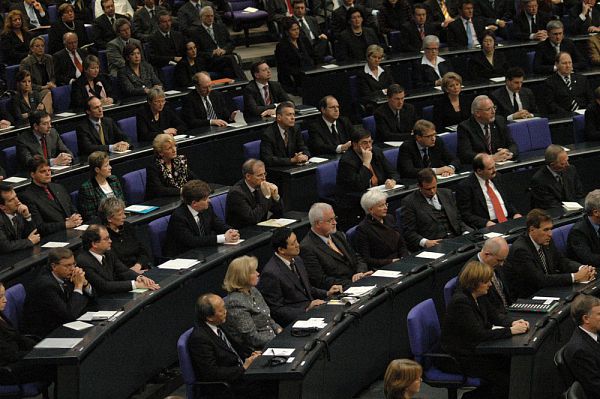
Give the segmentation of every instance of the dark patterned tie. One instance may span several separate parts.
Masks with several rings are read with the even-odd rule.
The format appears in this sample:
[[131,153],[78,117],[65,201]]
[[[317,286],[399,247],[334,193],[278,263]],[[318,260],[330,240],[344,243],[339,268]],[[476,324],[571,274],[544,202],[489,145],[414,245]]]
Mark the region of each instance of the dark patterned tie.
[[503,306],[506,308],[508,305],[503,289],[503,286],[501,282],[497,277],[495,273],[492,276],[491,282],[498,293],[503,303]]
[[214,109],[208,96],[206,97],[204,97],[206,107],[207,119],[211,120],[218,119],[218,117]]
[[492,148],[491,135],[490,128],[489,124],[486,124],[485,127],[485,131],[484,136],[486,144],[487,149],[489,154],[492,154]]
[[538,253],[544,270],[545,274],[549,274],[547,264],[545,255],[541,246],[540,247],[538,250]]
[[[571,94],[572,90],[572,81],[569,75],[564,78],[565,84],[566,84],[570,94],[573,95]],[[577,110],[578,109],[578,105],[574,98],[572,97],[570,106],[570,110],[573,111]]]
[[200,214],[198,214],[197,217],[197,223],[200,235],[200,237],[202,237],[206,236],[206,231],[203,220]]
[[243,366],[243,362],[241,358],[237,352],[233,347],[228,339],[224,333],[221,329],[217,329],[218,335],[221,340],[224,341],[229,350],[234,353],[237,357],[238,362],[240,366]]
[[519,111],[519,107],[517,99],[517,97],[516,93],[513,93],[513,112],[515,112],[515,113]]
[[340,136],[336,128],[335,121],[331,126],[331,131],[337,145],[338,144],[342,144],[341,141]]
[[427,168],[431,167],[431,163],[430,158],[428,154],[428,150],[427,148],[423,148],[423,154],[422,159],[423,165],[426,169]]

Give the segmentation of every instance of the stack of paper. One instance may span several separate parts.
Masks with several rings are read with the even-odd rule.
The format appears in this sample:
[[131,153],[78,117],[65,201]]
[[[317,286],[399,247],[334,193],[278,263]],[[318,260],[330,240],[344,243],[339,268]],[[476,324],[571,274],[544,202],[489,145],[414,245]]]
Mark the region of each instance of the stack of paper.
[[569,202],[563,201],[565,202],[562,202],[563,209],[566,211],[577,211],[583,209],[583,208],[579,203],[575,202]]
[[27,180],[27,178],[13,176],[3,180],[3,182],[8,183],[19,183]]
[[313,163],[319,163],[326,162],[330,159],[318,157],[312,157],[310,158],[309,158],[308,162]]
[[293,328],[303,329],[316,328],[320,329],[325,328],[327,324],[324,320],[324,318],[311,318],[307,320],[299,320],[294,323],[292,327]]
[[394,147],[398,147],[402,146],[403,142],[404,141],[386,141],[383,143]]
[[359,286],[351,287],[344,291],[343,294],[351,296],[361,297],[366,295],[376,288],[376,285],[373,285],[369,286]]
[[99,311],[95,312],[86,312],[76,320],[83,321],[98,321],[107,320],[111,318],[117,314],[117,311]]
[[437,259],[445,255],[444,253],[440,253],[427,251],[424,251],[416,255],[416,257],[430,259]]
[[385,184],[381,185],[375,186],[369,188],[368,191],[375,190],[381,191],[384,192],[396,189],[402,189],[406,186],[400,184],[396,184],[393,188],[386,188]]
[[67,242],[58,242],[50,241],[42,245],[42,248],[58,248],[67,246],[70,244]]
[[268,348],[268,349],[264,351],[262,355],[267,356],[289,356],[293,353],[295,349],[293,348]]
[[280,218],[278,219],[270,219],[259,223],[256,225],[267,227],[273,227],[278,228],[286,226],[298,221],[294,219]]
[[376,271],[371,276],[375,277],[396,278],[401,277],[402,273],[398,271],[382,270],[381,269]]
[[125,211],[130,212],[138,213],[142,214],[146,214],[154,210],[158,209],[158,207],[156,206],[133,205],[132,205],[131,205],[127,207],[126,206]]
[[84,338],[45,338],[37,344],[36,343],[35,348],[44,349],[51,349],[58,348],[67,349],[71,349],[78,345]]
[[178,270],[183,269],[187,269],[199,263],[199,261],[195,259],[189,259],[175,258],[177,259],[172,259],[158,266],[159,268],[166,269]]

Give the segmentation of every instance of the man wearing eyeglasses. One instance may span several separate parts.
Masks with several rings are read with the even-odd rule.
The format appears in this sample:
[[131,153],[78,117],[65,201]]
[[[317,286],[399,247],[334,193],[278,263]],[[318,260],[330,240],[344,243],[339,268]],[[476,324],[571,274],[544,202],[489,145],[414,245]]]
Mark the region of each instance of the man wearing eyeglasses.
[[350,120],[340,114],[340,107],[336,98],[329,95],[322,98],[319,103],[319,108],[322,117],[318,119],[308,127],[308,131],[310,139],[308,143],[310,150],[314,155],[337,154],[346,152],[351,146],[350,138],[354,128]]
[[282,201],[278,192],[278,187],[274,184],[267,181],[267,175],[263,161],[252,159],[246,160],[242,167],[242,171],[243,179],[239,180],[228,192],[226,207],[226,220],[228,224],[237,229],[255,224],[265,220],[271,215],[274,217],[280,217],[282,213]]
[[421,169],[431,167],[437,175],[440,175],[445,177],[453,175],[460,166],[460,161],[446,149],[443,140],[437,140],[436,127],[432,122],[421,119],[414,124],[413,133],[414,140],[405,142],[399,149],[397,164],[397,169],[400,175],[405,178],[416,178],[417,174]]
[[507,130],[506,125],[506,119],[496,115],[496,108],[491,99],[485,95],[479,95],[473,101],[471,107],[471,117],[458,125],[457,133],[458,141],[458,155],[461,162],[465,164],[471,164],[476,154],[481,153],[486,153],[492,156],[495,162],[501,162],[509,160],[516,159],[518,155],[518,149],[516,144]]

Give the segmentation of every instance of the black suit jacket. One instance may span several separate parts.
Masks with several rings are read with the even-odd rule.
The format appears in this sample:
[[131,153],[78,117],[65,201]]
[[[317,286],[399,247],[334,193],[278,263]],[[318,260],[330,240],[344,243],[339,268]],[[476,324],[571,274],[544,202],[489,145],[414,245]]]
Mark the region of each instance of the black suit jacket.
[[570,9],[568,14],[569,22],[568,30],[570,35],[579,35],[588,34],[588,28],[591,26],[600,26],[600,7],[592,6],[592,11],[591,18],[586,18],[585,20],[581,20],[579,16],[582,10],[582,3],[577,3]]
[[169,104],[165,104],[163,110],[159,115],[159,120],[155,122],[153,113],[150,108],[149,104],[144,104],[137,110],[136,115],[137,131],[138,141],[143,142],[151,142],[157,134],[163,133],[165,129],[172,128],[176,128],[179,134],[185,133],[186,125],[179,117],[177,113]]
[[[190,128],[201,127],[210,125],[210,120],[208,119],[207,111],[204,105],[202,98],[195,89],[185,96],[182,113],[187,121]],[[233,110],[233,106],[229,104],[222,93],[218,91],[212,90],[209,95],[209,98],[213,108],[218,118],[229,122]]]
[[[449,47],[466,47],[468,44],[468,40],[464,24],[461,18],[459,16],[447,26],[447,42]],[[485,29],[486,23],[493,23],[496,21],[489,21],[481,17],[473,17],[471,21],[479,43],[481,43]]]
[[514,2],[511,0],[494,0],[494,6],[487,0],[474,0],[474,15],[492,19],[502,19],[506,21],[512,20],[515,13],[514,6]]
[[227,54],[232,54],[235,48],[235,44],[231,38],[228,29],[224,24],[215,22],[213,25],[213,32],[215,37],[214,41],[206,29],[200,24],[194,24],[189,32],[190,39],[194,41],[198,48],[198,55],[202,55],[209,58],[213,58],[212,52],[218,47],[226,51]]
[[494,51],[493,60],[493,65],[489,63],[483,51],[470,56],[469,61],[469,77],[472,79],[480,79],[482,78],[487,79],[504,76],[509,65],[504,54],[500,51]]
[[[65,48],[53,54],[53,62],[55,70],[55,74],[56,82],[57,86],[68,85],[70,84],[71,80],[76,79],[76,68],[72,60]],[[86,51],[77,48],[77,52],[83,63],[83,61],[87,55]]]
[[576,327],[571,337],[564,350],[564,355],[565,361],[569,369],[577,381],[579,381],[586,395],[586,399],[600,399],[600,377],[597,372],[600,367],[600,344],[596,341],[580,328]]
[[66,285],[64,290],[48,268],[45,268],[34,281],[26,290],[27,294],[23,310],[23,331],[41,337],[45,336],[63,324],[74,321],[83,313],[91,298],[86,293],[82,294],[73,291],[75,286],[69,281],[65,281]]
[[237,229],[248,226],[254,225],[267,219],[269,212],[275,217],[280,217],[283,211],[281,197],[278,202],[272,198],[266,199],[259,187],[258,192],[259,198],[257,202],[255,195],[250,190],[244,179],[241,179],[232,186],[227,195],[226,208],[226,219],[227,223]]
[[295,153],[302,152],[306,155],[310,154],[304,142],[301,132],[295,127],[288,129],[288,144],[286,149],[285,143],[280,133],[277,122],[275,122],[265,129],[261,136],[260,153],[260,157],[267,167],[272,166],[288,166],[292,165],[291,159]]
[[450,61],[446,59],[446,60],[438,63],[438,68],[440,75],[436,73],[435,69],[428,65],[422,63],[418,59],[417,72],[417,82],[419,82],[419,85],[423,87],[430,87],[435,86],[435,82],[443,77],[447,72],[451,72],[454,70]]
[[511,246],[506,267],[506,274],[509,281],[509,286],[512,292],[513,297],[518,298],[528,298],[541,288],[557,286],[568,286],[572,284],[572,278],[571,273],[577,272],[580,263],[571,260],[561,254],[556,247],[553,241],[546,247],[542,246],[549,274],[545,274],[542,262],[534,245],[528,234],[524,233]]
[[199,213],[204,225],[205,235],[201,236],[198,225],[185,203],[182,203],[172,214],[168,225],[167,234],[163,250],[165,256],[175,256],[188,250],[203,246],[212,246],[217,245],[217,235],[223,234],[231,228],[218,218],[211,206],[207,209]]
[[158,31],[158,13],[163,10],[167,10],[161,6],[155,5],[154,10],[154,17],[152,17],[147,9],[143,7],[135,11],[132,21],[133,36],[137,38],[143,42],[148,42],[150,38],[154,33]]
[[308,275],[302,258],[298,256],[294,258],[296,268],[298,275],[293,272],[280,258],[274,255],[265,265],[262,269],[259,282],[257,287],[263,296],[271,311],[271,315],[276,322],[282,326],[286,326],[297,319],[301,318],[304,314],[311,301],[315,299],[327,299],[327,291],[324,289],[316,288],[310,284]]
[[[514,113],[512,99],[510,98],[506,87],[501,87],[491,92],[490,97],[497,107],[496,114],[506,118]],[[522,87],[518,94],[522,105],[522,109],[526,109],[531,113],[535,115],[538,111],[533,92],[529,89],[525,87]]]
[[600,105],[594,100],[586,109],[584,118],[585,122],[585,141],[600,141]]
[[42,236],[65,229],[65,219],[78,211],[71,201],[70,195],[62,185],[55,183],[49,183],[48,188],[54,198],[54,202],[49,199],[43,188],[32,182],[22,193],[21,196],[22,201],[27,205],[32,216],[32,219],[39,232]]
[[15,215],[17,228],[10,219],[4,212],[0,211],[0,254],[2,254],[32,247],[33,243],[27,238],[29,235],[35,228],[33,221],[27,221],[20,215]]
[[577,74],[571,74],[571,90],[569,90],[567,85],[562,77],[557,72],[546,79],[541,90],[543,100],[542,105],[546,114],[557,115],[572,115],[571,106],[574,99],[580,109],[585,109],[593,100],[593,94],[590,84],[585,76]]
[[[404,237],[410,249],[415,251],[420,249],[419,242],[424,238],[429,240],[446,238],[446,233],[436,218],[433,213],[434,209],[428,203],[422,194],[417,190],[403,199],[402,204],[403,208],[402,213],[402,220],[404,228]],[[458,236],[462,234],[466,231],[471,231],[471,228],[462,221],[453,193],[448,189],[438,187],[437,192],[438,199],[447,217],[451,227],[453,236]]]
[[367,266],[361,258],[353,251],[344,234],[338,231],[330,236],[335,245],[342,253],[341,255],[332,249],[317,235],[311,230],[304,238],[301,243],[301,256],[305,263],[306,269],[312,286],[324,289],[328,289],[335,284],[340,284],[346,288],[352,281],[352,276],[357,273],[367,271]]
[[109,145],[122,141],[130,142],[130,140],[126,134],[121,130],[113,119],[104,116],[101,121],[106,145],[102,145],[97,129],[87,117],[76,128],[76,132],[80,157],[86,157],[94,151],[100,151],[109,152]]
[[174,57],[185,57],[185,41],[183,35],[179,32],[172,30],[169,33],[170,38],[168,39],[164,36],[160,30],[158,30],[149,37],[149,61],[154,67],[159,69],[168,65],[170,61],[173,61]]
[[[397,169],[400,175],[404,178],[416,178],[418,172],[427,166],[423,164],[423,154],[419,149],[415,140],[411,140],[404,143],[400,147],[397,162]],[[430,161],[430,167],[436,168],[453,165],[457,173],[460,166],[460,161],[447,150],[442,139],[436,139],[435,146],[428,148],[428,154]]]
[[542,165],[533,176],[530,184],[532,208],[550,209],[553,208],[562,208],[562,201],[576,201],[584,197],[583,187],[574,165],[570,165],[562,174],[563,182],[563,188],[557,181],[545,165]]
[[512,31],[512,35],[514,39],[522,41],[529,41],[531,33],[535,33],[539,30],[545,30],[547,24],[552,17],[551,15],[543,12],[538,12],[536,15],[536,23],[537,29],[534,31],[532,31],[530,23],[525,11],[523,11],[513,20]]
[[341,116],[335,121],[336,129],[339,135],[339,139],[336,138],[331,132],[323,118],[318,118],[310,124],[308,128],[309,138],[308,144],[310,151],[313,155],[321,155],[328,154],[332,155],[336,154],[337,145],[344,144],[349,141],[354,130],[354,128],[350,120],[345,117]]
[[266,110],[275,108],[275,105],[284,101],[290,101],[290,96],[286,93],[278,82],[272,81],[268,81],[269,91],[272,103],[266,106],[263,97],[255,81],[253,80],[246,85],[243,90],[244,106],[244,111],[245,115],[253,116],[257,117]]
[[102,264],[86,249],[82,248],[77,257],[77,262],[78,266],[83,268],[86,274],[86,278],[99,295],[130,291],[133,289],[131,281],[137,280],[138,274],[124,265],[112,251],[107,251],[104,255],[104,264]]
[[364,61],[366,58],[366,50],[369,45],[380,44],[377,34],[373,29],[363,25],[362,36],[358,37],[349,29],[343,30],[337,38],[334,47],[336,58],[339,62],[355,62]]
[[459,103],[460,111],[456,112],[447,95],[440,96],[438,100],[434,102],[433,111],[433,122],[438,130],[441,131],[446,127],[450,126],[457,125],[469,118],[471,114],[470,110],[471,106],[471,103],[467,97],[462,93],[459,97]]
[[[409,21],[402,24],[400,31],[401,32],[400,37],[401,49],[396,49],[407,52],[419,52],[422,48],[422,42],[418,28],[414,21]],[[430,35],[434,35],[439,36],[440,30],[440,25],[429,22],[426,22],[423,27],[425,36]]]
[[[86,100],[90,97],[87,89],[88,85],[88,81],[84,73],[71,84],[71,109],[75,111],[81,111],[84,109]],[[106,94],[106,97],[114,98],[114,94],[112,88],[112,84],[108,76],[104,74],[99,74],[94,81],[93,93],[96,97],[101,98],[102,87]]]
[[[334,10],[331,14],[331,28],[336,38],[337,38],[348,28],[347,17],[347,9],[343,5],[343,1],[339,7]],[[375,20],[372,16],[371,12],[367,12],[367,11],[363,5],[358,4],[355,1],[353,8],[358,9],[362,11],[364,16],[363,27],[368,26],[375,26]]]
[[3,62],[9,65],[13,65],[20,64],[22,60],[29,55],[29,42],[33,37],[31,33],[27,32],[23,32],[23,41],[12,31],[9,31],[5,34],[0,35],[0,49],[3,54]]
[[409,254],[402,235],[397,229],[395,219],[393,215],[387,214],[382,223],[367,215],[359,224],[356,231],[356,237],[354,240],[354,245],[360,255],[367,264],[370,269],[378,269],[391,263],[395,259],[401,258]]
[[[38,140],[33,131],[27,131],[22,133],[18,136],[16,144],[17,156],[20,167],[24,170],[27,170],[28,162],[32,159],[34,155],[43,155],[43,150]],[[63,142],[55,129],[51,129],[46,138],[46,145],[48,154],[48,158],[56,158],[61,153],[65,153],[73,155]]]
[[[490,305],[499,313],[507,314],[507,309],[504,304],[502,298],[493,283],[489,288],[488,292],[485,296]],[[510,289],[508,284],[508,280],[505,274],[505,267],[504,266],[498,266],[493,268],[494,274],[501,284],[502,292],[506,301],[509,307],[513,302]],[[464,264],[466,265],[472,261],[477,261],[482,263],[479,257],[479,252]]]
[[[459,124],[457,130],[457,150],[460,161],[465,164],[470,164],[477,153],[489,153],[485,143],[484,132],[478,123],[472,115],[469,119]],[[505,148],[513,153],[513,159],[518,158],[518,149],[506,127],[506,120],[500,116],[496,116],[494,123],[490,124],[491,140],[492,151],[490,155],[496,153],[499,148]]]
[[[117,37],[117,35],[107,15],[103,13],[103,14],[95,19],[93,25],[93,40],[96,47],[100,49],[106,49],[106,44]],[[115,21],[121,18],[126,18],[124,15],[115,13]]]
[[87,34],[84,23],[76,19],[74,22],[74,31],[67,29],[64,23],[60,20],[52,24],[49,31],[48,44],[49,48],[48,51],[50,54],[54,54],[58,52],[62,49],[64,49],[63,39],[63,35],[68,32],[73,32],[77,34],[78,40],[78,46],[81,47],[90,43]]
[[[536,49],[535,48],[534,67],[534,72],[538,74],[549,75],[553,73],[555,64],[556,50],[551,44],[549,38],[537,44]],[[566,52],[570,54],[572,58],[573,66],[576,71],[581,71],[586,68],[587,64],[583,56],[579,50],[571,40],[567,38],[564,38],[560,45],[560,51]]]
[[600,267],[600,239],[595,229],[591,223],[587,215],[584,215],[582,219],[573,226],[569,234],[567,242],[567,253],[570,258],[585,264]]
[[413,128],[417,118],[414,106],[408,103],[405,103],[400,111],[400,122],[390,107],[387,102],[378,107],[374,113],[377,135],[377,142],[392,141],[403,141],[409,139]]
[[393,78],[392,73],[384,68],[384,71],[379,75],[379,80],[375,80],[371,75],[364,72],[364,70],[359,71],[356,75],[358,82],[359,95],[361,99],[361,101],[365,102],[372,96],[381,95],[383,94],[382,90],[388,88],[391,84],[395,83]]

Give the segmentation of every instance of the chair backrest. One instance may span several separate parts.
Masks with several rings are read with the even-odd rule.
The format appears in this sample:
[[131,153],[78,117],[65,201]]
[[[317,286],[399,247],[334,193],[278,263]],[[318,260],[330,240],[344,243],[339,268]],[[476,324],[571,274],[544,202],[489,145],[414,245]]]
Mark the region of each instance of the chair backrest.
[[118,125],[124,133],[128,136],[132,143],[138,143],[137,130],[137,119],[135,115],[130,117],[124,118],[117,121]]
[[573,226],[574,223],[562,226],[552,229],[552,239],[557,248],[561,253],[566,255],[567,242],[569,233]]
[[549,124],[548,118],[537,118],[526,121],[529,132],[532,150],[543,149],[547,148],[552,143],[552,139]]
[[16,73],[17,73],[19,69],[19,65],[10,65],[5,68],[5,72],[7,87],[10,90],[15,90],[16,88]]
[[384,155],[387,160],[394,169],[396,168],[398,156],[399,154],[399,147],[394,147],[384,150],[383,153]]
[[196,381],[196,376],[194,371],[192,362],[187,345],[189,338],[194,328],[190,328],[183,333],[179,338],[177,342],[177,351],[179,360],[179,364],[186,390],[187,398],[194,398],[194,385]]
[[338,160],[322,163],[317,166],[316,170],[317,192],[320,200],[331,202],[334,200],[334,195],[336,183],[337,171],[338,166],[339,162]]
[[403,231],[402,212],[402,205],[395,210],[396,224],[398,230],[402,235]]
[[49,5],[47,8],[49,20],[50,24],[51,23],[57,22],[58,18],[58,16],[57,5]]
[[107,55],[107,50],[99,50],[98,53],[98,57],[100,61],[100,68],[101,72],[105,73],[109,73]]
[[7,300],[7,304],[3,313],[18,331],[22,315],[24,303],[26,298],[26,293],[25,289],[23,285],[19,283],[12,286],[6,290],[5,295]]
[[146,168],[137,170],[124,174],[122,178],[123,184],[124,193],[126,200],[127,204],[138,204],[144,201],[145,194],[146,190]]
[[309,140],[309,134],[307,129],[303,129],[305,130],[301,130],[301,134],[304,142],[306,144]]
[[168,65],[161,68],[161,74],[163,85],[165,90],[170,90],[174,88],[175,88],[175,66],[173,65]]
[[423,355],[434,351],[438,346],[440,338],[440,326],[438,317],[433,299],[428,299],[413,307],[409,312],[407,318],[407,325],[410,347],[416,361],[423,365],[424,359]]
[[72,192],[71,191],[70,195],[72,203],[72,204],[77,205],[78,203],[79,190],[76,190]]
[[525,66],[525,70],[526,74],[530,74],[533,73],[533,69],[535,56],[535,51],[530,51],[528,52],[527,53],[527,61]]
[[260,159],[260,148],[261,140],[256,140],[254,141],[248,142],[243,144],[243,150],[244,156],[246,160],[252,158],[256,159]]
[[148,228],[150,239],[151,248],[155,259],[162,257],[162,244],[165,240],[169,221],[171,216],[167,215],[154,220],[148,223]]
[[2,162],[4,166],[5,171],[8,176],[12,176],[16,171],[17,162],[16,155],[16,146],[12,146],[1,149],[2,157]]
[[455,156],[457,155],[457,132],[446,132],[444,133],[438,134],[437,137],[443,141],[445,147],[449,152]]
[[515,122],[507,125],[507,129],[510,134],[517,145],[519,152],[523,152],[530,151],[532,147],[528,128],[526,124],[528,122]]
[[585,141],[585,116],[583,115],[578,115],[580,114],[573,116],[574,143],[580,143]]
[[[431,122],[433,122],[433,105],[427,105],[429,106],[424,106],[422,109],[422,115],[423,119],[425,119]],[[443,127],[442,125],[441,127],[437,127],[440,129],[444,128]]]
[[563,398],[568,399],[587,399],[587,396],[581,384],[577,381],[575,381],[568,390],[564,393]]
[[44,39],[45,45],[45,54],[48,54],[49,52],[49,35],[47,32],[46,34],[38,35],[40,36]]
[[394,52],[400,52],[402,49],[402,42],[401,31],[390,31],[388,34],[388,41]]
[[355,225],[347,230],[346,233],[347,240],[354,248],[355,246],[355,242],[357,231],[357,225]]
[[71,131],[65,132],[60,135],[64,143],[71,151],[76,158],[78,155],[78,142],[76,132],[75,130]]
[[71,85],[64,85],[60,86],[51,89],[53,106],[55,113],[59,113],[67,111],[69,109],[71,102]]
[[234,104],[237,110],[244,110],[244,100],[243,95],[238,96],[232,97],[232,101]]
[[227,197],[227,192],[211,197],[210,198],[210,203],[216,215],[223,221],[225,221],[225,213]]
[[569,387],[575,380],[575,379],[564,358],[564,353],[565,345],[555,352],[554,359],[554,363],[558,370],[563,383],[565,388]]
[[349,89],[351,97],[353,98],[355,102],[357,102],[359,98],[358,79],[356,75],[350,75],[348,79],[349,85]]
[[363,117],[362,120],[362,124],[365,129],[371,133],[372,140],[376,140],[376,124],[374,116],[370,115],[372,116]]
[[446,307],[449,305],[453,294],[456,288],[458,280],[458,277],[453,277],[452,279],[448,280],[444,287],[443,294]]

